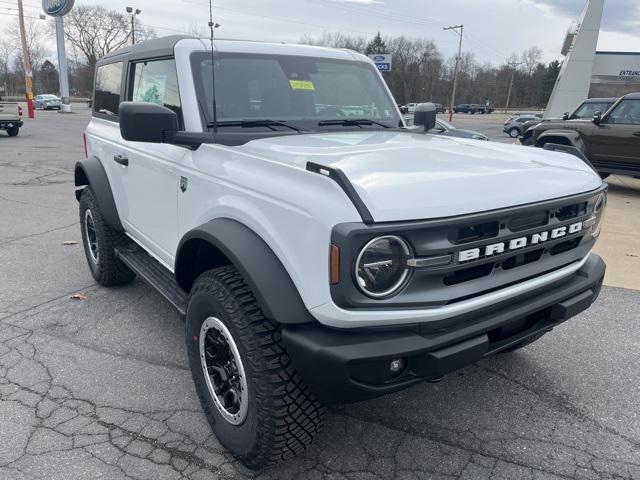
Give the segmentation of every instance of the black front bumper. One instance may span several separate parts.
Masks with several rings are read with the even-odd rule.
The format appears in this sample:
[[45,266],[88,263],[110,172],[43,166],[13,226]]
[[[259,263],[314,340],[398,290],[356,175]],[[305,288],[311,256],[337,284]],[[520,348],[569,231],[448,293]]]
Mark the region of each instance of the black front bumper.
[[[282,338],[295,367],[319,399],[329,404],[344,403],[363,400],[400,390],[416,383],[438,379],[447,373],[475,362],[485,356],[508,348],[538,333],[547,331],[588,308],[600,292],[605,271],[605,265],[601,258],[592,254],[582,268],[565,279],[486,309],[457,317],[435,327],[425,324],[383,329],[336,330],[317,324],[285,325],[282,332]],[[396,377],[391,375],[389,367],[391,360],[405,358],[407,366],[403,373]]]

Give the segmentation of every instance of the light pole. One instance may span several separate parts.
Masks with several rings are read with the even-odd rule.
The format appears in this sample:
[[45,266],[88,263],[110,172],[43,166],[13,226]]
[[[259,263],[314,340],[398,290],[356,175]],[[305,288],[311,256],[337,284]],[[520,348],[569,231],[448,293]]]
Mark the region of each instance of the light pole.
[[140,14],[141,14],[141,10],[136,8],[130,7],[126,7],[126,12],[130,15],[131,19],[131,31],[132,45],[135,45],[135,17]]
[[25,94],[27,102],[28,112],[28,118],[33,119],[34,117],[33,97],[32,88],[32,72],[28,48],[27,44],[24,17],[23,6],[22,0],[18,0],[18,9],[21,44],[23,52],[23,66],[25,77]]
[[55,18],[56,32],[56,39],[58,59],[59,78],[60,86],[60,94],[62,98],[62,103],[60,112],[67,113],[72,112],[69,95],[69,88],[67,68],[67,59],[65,50],[64,31],[63,16],[69,13],[74,5],[74,0],[43,0],[43,9],[45,13]]
[[452,119],[453,113],[453,109],[455,102],[455,98],[459,68],[459,66],[461,59],[461,50],[463,34],[463,25],[461,24],[447,27],[443,27],[443,30],[451,30],[459,35],[459,47],[458,54],[456,58],[453,87],[450,105],[449,120],[450,122]]
[[518,66],[522,64],[522,62],[512,62],[507,65],[513,68],[509,86],[508,93],[506,101],[504,113],[506,114],[509,106],[512,89],[514,81],[514,77]]

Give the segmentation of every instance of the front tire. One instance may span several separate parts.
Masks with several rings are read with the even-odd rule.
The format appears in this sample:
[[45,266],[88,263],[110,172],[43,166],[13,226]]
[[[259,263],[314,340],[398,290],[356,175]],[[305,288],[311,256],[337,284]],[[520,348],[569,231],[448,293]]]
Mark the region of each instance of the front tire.
[[186,317],[186,339],[188,356],[196,390],[208,421],[221,444],[247,468],[258,469],[292,457],[307,448],[315,436],[322,428],[326,409],[313,395],[294,369],[282,343],[279,327],[265,318],[251,291],[235,267],[225,266],[200,274],[191,291]]
[[126,245],[130,242],[124,233],[114,229],[104,221],[103,217],[98,205],[91,187],[87,186],[83,190],[80,202],[80,220],[83,243],[88,264],[94,278],[101,286],[114,286],[130,283],[135,277],[135,273],[126,266],[115,254],[115,247]]
[[514,127],[512,127],[509,131],[508,133],[511,138],[516,138],[519,136],[520,132],[518,128]]

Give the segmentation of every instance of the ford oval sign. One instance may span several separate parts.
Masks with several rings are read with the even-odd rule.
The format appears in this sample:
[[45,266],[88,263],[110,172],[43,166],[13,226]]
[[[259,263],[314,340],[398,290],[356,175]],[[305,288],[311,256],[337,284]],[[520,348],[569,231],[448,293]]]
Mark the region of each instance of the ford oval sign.
[[63,16],[70,12],[74,4],[74,0],[42,0],[42,7],[45,13],[51,16]]
[[370,54],[369,57],[380,71],[388,72],[391,71],[392,63],[392,54]]

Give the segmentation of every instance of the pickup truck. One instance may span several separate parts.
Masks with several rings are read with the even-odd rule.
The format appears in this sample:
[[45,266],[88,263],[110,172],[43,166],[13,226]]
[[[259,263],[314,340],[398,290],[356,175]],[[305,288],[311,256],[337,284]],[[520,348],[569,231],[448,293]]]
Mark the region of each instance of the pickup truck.
[[22,114],[22,107],[17,103],[0,101],[0,130],[6,130],[9,136],[13,137],[18,135],[20,127],[23,127]]
[[475,113],[484,114],[490,114],[495,110],[491,107],[486,105],[478,104],[461,104],[454,106],[453,113],[460,113],[477,114]]
[[449,373],[493,354],[521,349],[589,307],[599,294],[606,266],[592,250],[599,235],[606,202],[606,183],[585,163],[571,154],[430,134],[437,118],[433,103],[416,105],[413,129],[408,129],[384,80],[369,57],[348,50],[233,40],[204,40],[174,36],[130,46],[104,56],[96,65],[93,113],[85,132],[87,156],[75,165],[75,181],[81,233],[88,267],[96,281],[104,287],[127,284],[139,276],[167,299],[185,321],[186,350],[195,387],[208,422],[220,442],[244,465],[257,469],[289,458],[307,448],[322,426],[326,405],[369,399],[425,382],[436,382]]

